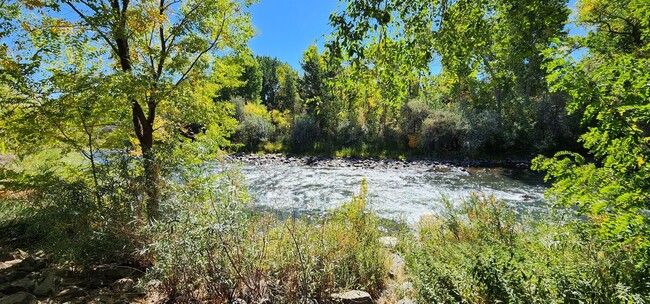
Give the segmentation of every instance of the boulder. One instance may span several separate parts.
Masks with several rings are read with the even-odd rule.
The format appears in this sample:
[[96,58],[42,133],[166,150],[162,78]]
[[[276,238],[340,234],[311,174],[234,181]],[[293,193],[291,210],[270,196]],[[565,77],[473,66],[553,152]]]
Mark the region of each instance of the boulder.
[[405,262],[403,258],[397,254],[392,254],[392,262],[389,271],[389,276],[392,280],[396,278],[398,274],[402,273],[405,266]]
[[112,289],[117,292],[133,292],[135,283],[132,279],[128,278],[123,278],[116,281],[111,284]]
[[5,294],[12,294],[20,292],[31,292],[35,285],[35,282],[30,279],[26,278],[24,278],[19,280],[8,283],[3,284],[0,288],[0,292],[4,293]]
[[372,298],[369,293],[362,291],[356,290],[348,291],[339,293],[331,294],[332,299],[335,303],[352,304],[372,304],[373,302]]
[[33,291],[35,295],[40,297],[43,296],[47,296],[54,293],[56,287],[57,277],[53,275],[49,275],[38,284]]
[[27,292],[19,292],[8,296],[4,297],[0,299],[0,304],[33,304],[37,303],[37,300],[35,296]]
[[23,259],[23,260],[18,266],[19,269],[25,271],[30,272],[37,271],[45,267],[46,266],[46,262],[44,260],[36,258],[30,256]]
[[15,270],[17,271],[11,271],[3,273],[1,273],[0,280],[0,284],[15,281],[24,278],[29,275],[29,273],[24,271],[19,271]]

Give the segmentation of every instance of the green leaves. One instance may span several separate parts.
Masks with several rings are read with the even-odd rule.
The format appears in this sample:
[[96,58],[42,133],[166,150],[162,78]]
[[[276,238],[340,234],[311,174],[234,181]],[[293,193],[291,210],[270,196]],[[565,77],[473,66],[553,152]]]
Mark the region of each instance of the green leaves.
[[[552,178],[555,182],[549,194],[560,203],[567,206],[577,206],[582,213],[590,217],[599,235],[616,244],[624,244],[642,252],[648,248],[648,231],[650,221],[645,213],[650,207],[650,168],[646,162],[649,158],[650,114],[648,107],[650,103],[650,58],[644,55],[650,44],[650,37],[646,35],[650,29],[650,24],[639,17],[648,13],[642,13],[636,8],[647,11],[648,5],[635,1],[616,1],[587,0],[580,2],[578,19],[593,28],[585,38],[562,42],[546,52],[549,62],[546,66],[550,73],[548,80],[554,90],[568,93],[572,98],[568,106],[570,112],[582,115],[582,123],[590,127],[580,140],[596,159],[590,163],[574,162],[563,157],[567,154],[559,154],[550,159],[540,157],[535,160],[534,168],[547,171],[547,178]],[[577,43],[579,47],[587,47],[589,52],[579,63],[567,60],[568,51]]]

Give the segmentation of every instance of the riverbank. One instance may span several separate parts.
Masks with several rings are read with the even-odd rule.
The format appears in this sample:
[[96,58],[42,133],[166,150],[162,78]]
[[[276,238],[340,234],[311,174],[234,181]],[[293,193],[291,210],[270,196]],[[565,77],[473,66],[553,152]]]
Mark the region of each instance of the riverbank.
[[[634,269],[635,255],[619,250],[585,234],[581,223],[550,218],[534,222],[517,219],[510,208],[501,202],[487,198],[474,197],[457,207],[448,206],[441,215],[422,218],[412,230],[383,231],[374,213],[365,207],[365,191],[363,187],[360,195],[352,197],[351,202],[318,221],[308,222],[298,219],[279,220],[272,217],[244,216],[231,209],[204,209],[205,201],[184,201],[182,207],[189,221],[156,224],[148,228],[148,245],[125,254],[137,259],[148,257],[153,262],[144,268],[121,263],[79,265],[71,261],[60,261],[57,252],[40,252],[37,246],[44,240],[36,238],[19,242],[8,234],[0,234],[0,279],[0,303],[118,303],[303,303],[307,302],[330,303],[404,304],[423,303],[484,303],[497,300],[506,303],[553,303],[557,302],[642,303],[649,293],[643,286],[643,270]],[[222,220],[217,223],[223,230],[211,231],[220,215],[238,215],[232,220]],[[24,252],[1,240],[26,247]]]
[[441,170],[452,167],[465,168],[491,168],[520,169],[525,170],[531,168],[531,161],[523,159],[451,159],[422,158],[420,157],[397,159],[393,158],[385,158],[371,157],[367,158],[355,157],[311,156],[272,153],[270,154],[254,154],[238,153],[228,155],[225,160],[232,161],[238,161],[255,164],[269,164],[278,163],[328,167],[353,167],[376,168],[396,168],[419,167],[440,168]]

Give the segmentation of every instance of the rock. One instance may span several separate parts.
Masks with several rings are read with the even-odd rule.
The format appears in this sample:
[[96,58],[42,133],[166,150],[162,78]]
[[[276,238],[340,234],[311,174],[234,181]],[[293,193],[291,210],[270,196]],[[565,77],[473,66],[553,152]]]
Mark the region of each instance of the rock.
[[19,269],[25,271],[30,272],[37,271],[45,267],[46,266],[46,262],[44,260],[40,259],[36,259],[30,256],[26,258],[18,265]]
[[393,248],[397,245],[398,241],[399,240],[395,237],[385,236],[379,238],[379,242],[383,245],[388,248]]
[[412,300],[408,298],[405,298],[401,299],[401,300],[396,303],[398,304],[414,304],[416,303]]
[[24,278],[29,275],[29,273],[24,271],[20,271],[16,270],[17,271],[11,271],[7,273],[3,273],[0,277],[0,284],[7,282],[10,282],[18,280]]
[[392,254],[392,261],[393,267],[397,267],[399,268],[404,267],[405,262],[403,258],[400,255],[396,254]]
[[114,291],[121,292],[132,292],[135,284],[133,280],[129,278],[123,278],[114,282],[111,286]]
[[0,262],[3,261],[13,260],[14,258],[12,254],[6,248],[2,247],[0,247]]
[[12,281],[14,282],[7,283],[0,287],[0,292],[4,293],[5,294],[12,294],[20,292],[31,292],[35,285],[35,282],[30,279],[24,278],[17,281]]
[[345,292],[333,294],[331,295],[332,299],[335,303],[352,304],[372,304],[373,302],[372,298],[369,293],[363,291],[355,290]]
[[37,303],[37,300],[35,296],[27,292],[19,292],[9,296],[1,298],[0,300],[0,304],[32,304]]
[[402,272],[405,266],[405,262],[403,258],[397,254],[393,253],[392,256],[392,262],[390,266],[389,272],[388,274],[391,279],[395,279],[398,274]]
[[53,275],[49,275],[37,285],[33,291],[35,295],[40,297],[42,296],[46,296],[51,294],[54,293],[56,285],[57,277]]

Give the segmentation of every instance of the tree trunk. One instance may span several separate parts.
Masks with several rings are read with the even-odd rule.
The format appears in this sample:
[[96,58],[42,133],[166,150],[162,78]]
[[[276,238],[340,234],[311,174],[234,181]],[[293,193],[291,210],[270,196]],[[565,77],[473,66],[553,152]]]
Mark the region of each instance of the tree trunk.
[[145,183],[146,205],[146,212],[147,216],[150,221],[157,219],[159,216],[160,192],[160,166],[153,149],[153,124],[155,117],[155,103],[151,102],[148,103],[148,108],[149,116],[145,116],[143,109],[137,101],[133,100],[132,110],[134,127],[142,151]]
[[146,203],[147,218],[151,221],[158,219],[160,214],[159,210],[160,202],[160,188],[159,184],[160,176],[160,167],[154,152],[150,147],[145,150],[143,145],[143,153],[145,185],[145,191],[147,196]]

